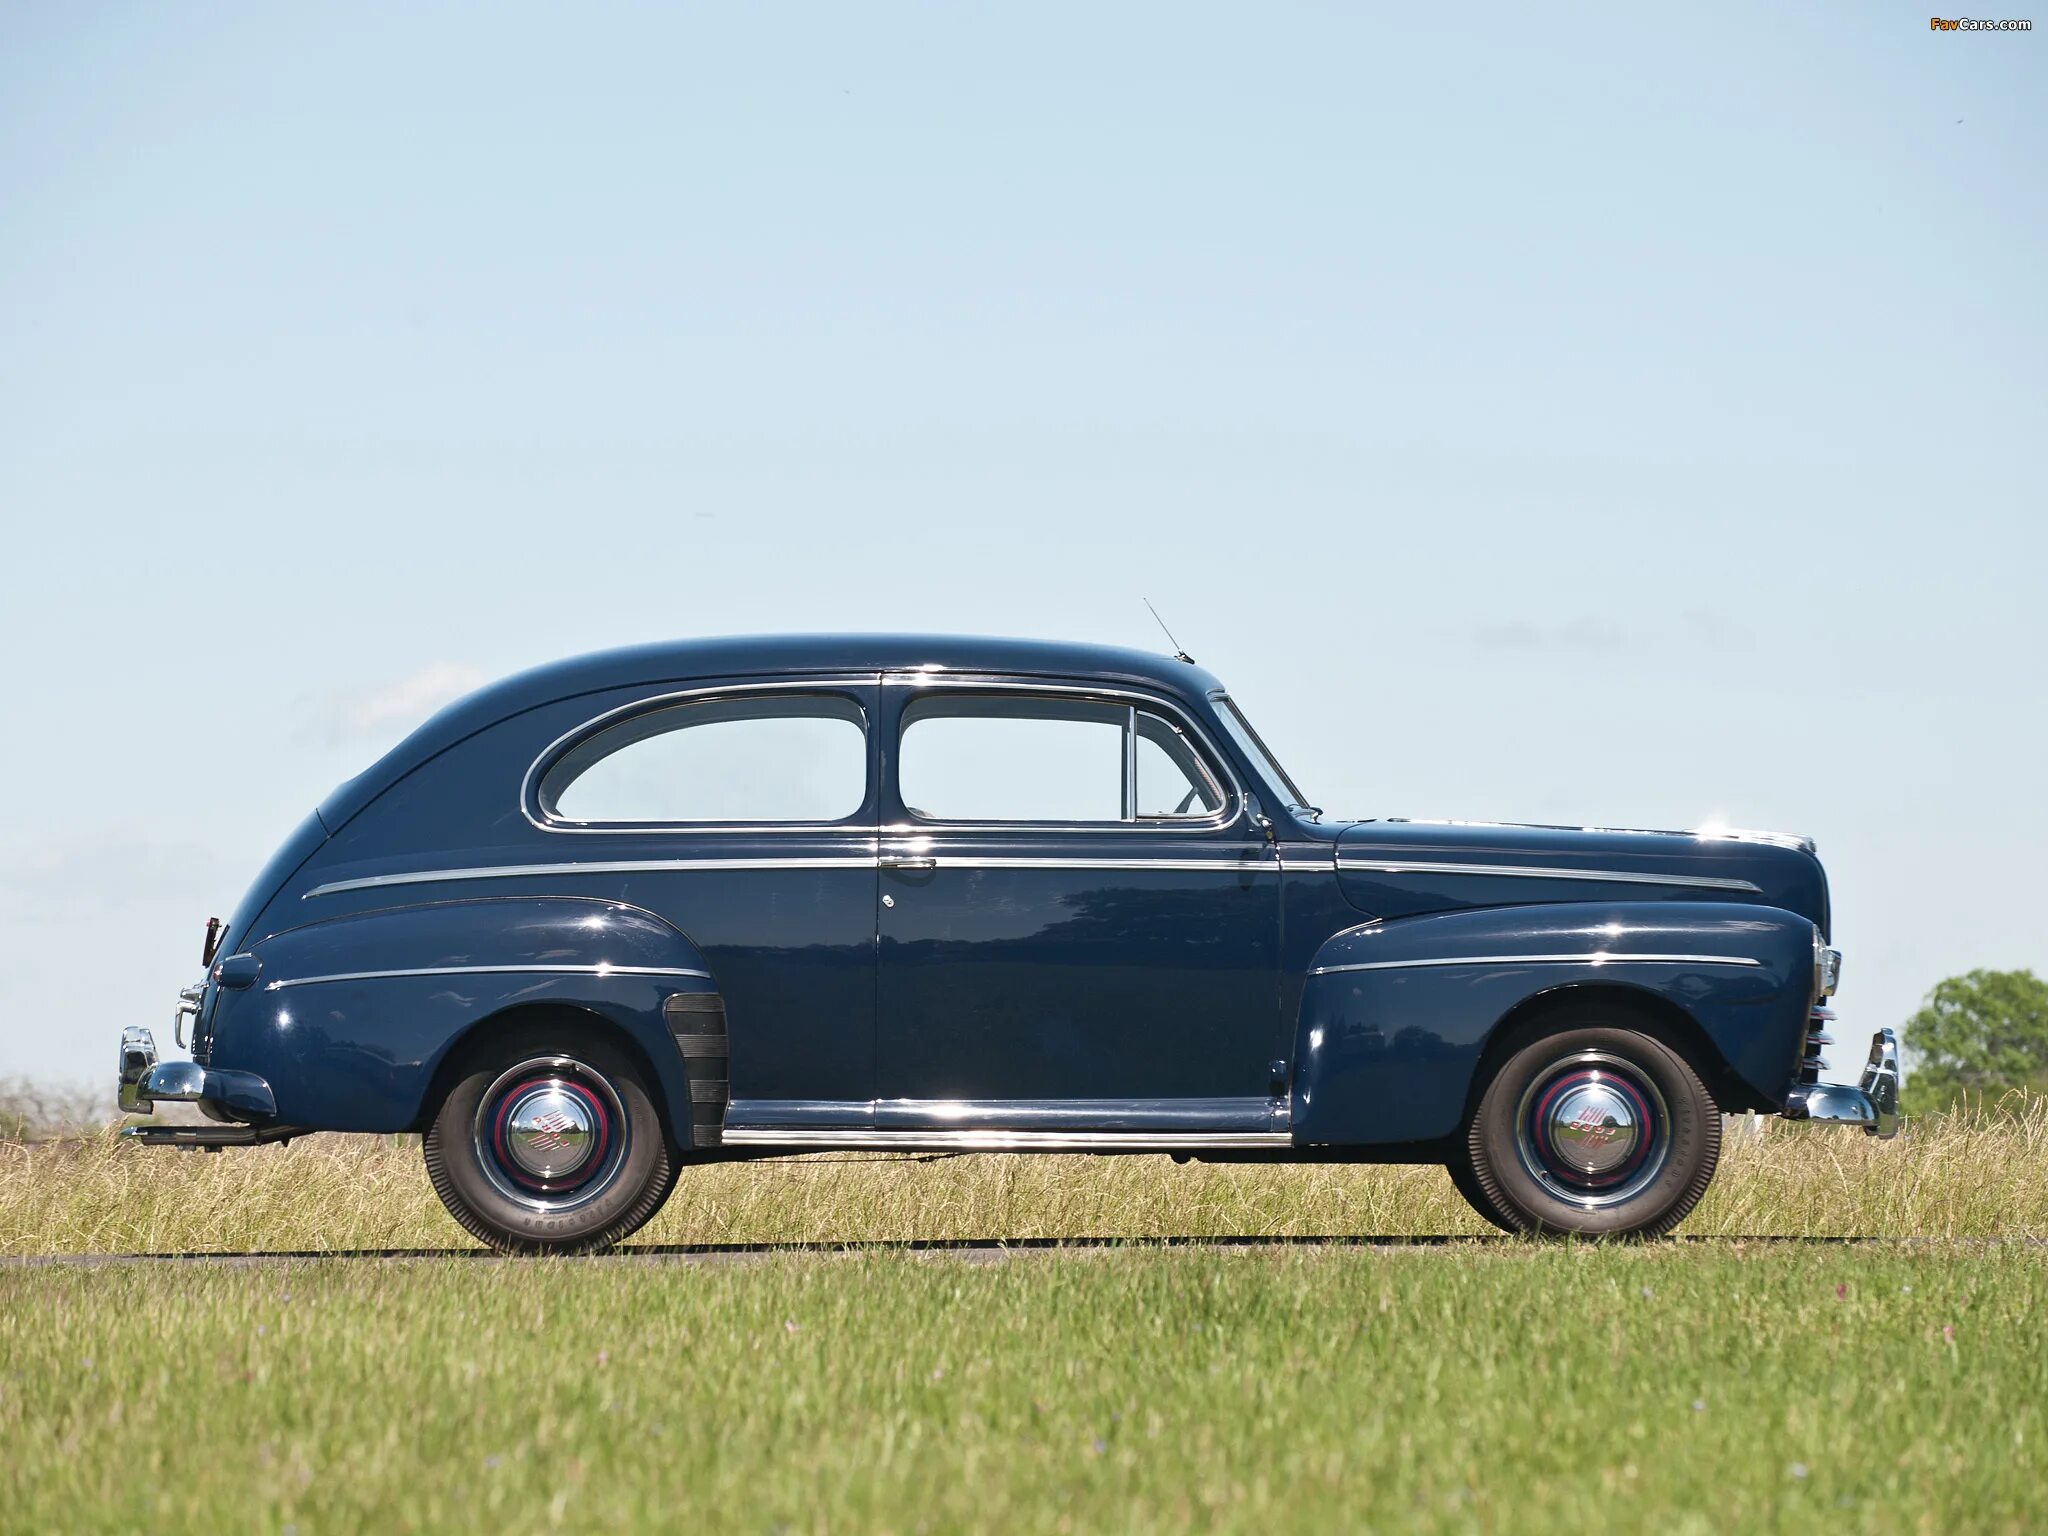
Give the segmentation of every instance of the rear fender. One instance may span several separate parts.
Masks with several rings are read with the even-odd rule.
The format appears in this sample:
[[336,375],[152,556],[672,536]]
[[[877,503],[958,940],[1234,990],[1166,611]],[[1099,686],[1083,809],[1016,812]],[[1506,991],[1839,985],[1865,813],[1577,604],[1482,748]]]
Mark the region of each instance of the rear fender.
[[255,980],[242,991],[224,991],[216,1012],[211,1066],[256,1074],[270,1083],[279,1122],[315,1129],[378,1132],[414,1129],[430,1111],[428,1090],[442,1061],[511,1009],[573,1008],[604,1020],[628,1037],[654,1069],[674,1127],[690,1125],[689,1090],[681,1058],[663,1017],[664,1004],[674,993],[715,991],[709,967],[695,945],[672,925],[638,907],[598,899],[507,897],[420,904],[328,919],[276,934],[254,946]]
[[1812,999],[1814,926],[1807,918],[1779,909],[1744,904],[1659,902],[1557,904],[1459,911],[1362,925],[1330,937],[1311,963],[1297,1024],[1290,1119],[1297,1144],[1351,1145],[1435,1140],[1458,1132],[1486,1049],[1499,1028],[1553,994],[1593,988],[1609,999],[1638,998],[1659,1015],[1676,1008],[1711,1059],[1701,1063],[1708,1081],[1732,1084],[1737,1096],[1758,1104],[1780,1104],[1797,1073]]

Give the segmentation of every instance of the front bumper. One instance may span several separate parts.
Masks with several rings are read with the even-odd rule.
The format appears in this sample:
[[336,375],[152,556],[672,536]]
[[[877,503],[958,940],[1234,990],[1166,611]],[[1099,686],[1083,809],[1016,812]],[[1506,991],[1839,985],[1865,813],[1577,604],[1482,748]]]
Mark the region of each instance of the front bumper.
[[1900,1067],[1897,1040],[1893,1029],[1883,1027],[1873,1035],[1868,1063],[1857,1086],[1819,1082],[1799,1084],[1789,1093],[1783,1113],[1784,1119],[1860,1126],[1869,1134],[1888,1139],[1897,1134]]
[[193,1102],[211,1119],[231,1124],[274,1119],[276,1112],[275,1098],[268,1083],[256,1074],[212,1069],[191,1061],[159,1062],[151,1030],[130,1026],[123,1030],[120,1049],[119,1104],[123,1113],[144,1114],[153,1112],[158,1102]]

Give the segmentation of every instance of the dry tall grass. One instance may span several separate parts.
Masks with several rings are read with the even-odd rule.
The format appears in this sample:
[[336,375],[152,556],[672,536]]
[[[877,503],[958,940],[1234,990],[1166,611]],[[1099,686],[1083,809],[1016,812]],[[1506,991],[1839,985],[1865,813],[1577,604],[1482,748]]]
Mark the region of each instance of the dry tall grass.
[[[837,1154],[686,1169],[667,1208],[635,1241],[658,1243],[829,1243],[893,1240],[1485,1234],[1439,1168],[1318,1165],[1176,1165],[1164,1157],[972,1156],[931,1160]],[[200,1154],[134,1147],[105,1132],[72,1142],[0,1145],[0,1254],[440,1248],[469,1245],[435,1200],[412,1138],[315,1137],[283,1147]],[[1934,1238],[2048,1238],[2048,1099],[2013,1096],[1986,1114],[1920,1119],[1892,1142],[1768,1121],[1761,1136],[1731,1136],[1713,1189],[1682,1235]]]

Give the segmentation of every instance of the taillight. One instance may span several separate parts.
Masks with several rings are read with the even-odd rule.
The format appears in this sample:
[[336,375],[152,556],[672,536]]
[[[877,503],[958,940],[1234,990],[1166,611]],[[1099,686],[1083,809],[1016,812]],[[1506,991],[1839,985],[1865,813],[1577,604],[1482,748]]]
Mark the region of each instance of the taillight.
[[202,953],[202,967],[210,967],[217,952],[222,934],[222,922],[216,917],[210,917],[207,921]]

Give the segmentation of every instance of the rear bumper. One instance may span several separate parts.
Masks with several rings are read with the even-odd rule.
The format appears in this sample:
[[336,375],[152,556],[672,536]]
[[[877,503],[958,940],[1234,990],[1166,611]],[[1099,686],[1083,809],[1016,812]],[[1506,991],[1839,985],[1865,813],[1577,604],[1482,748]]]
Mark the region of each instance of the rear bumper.
[[1883,1027],[1873,1037],[1868,1063],[1858,1084],[1806,1083],[1796,1086],[1788,1096],[1782,1115],[1787,1119],[1831,1124],[1860,1126],[1869,1134],[1884,1138],[1896,1136],[1898,1127],[1899,1058],[1897,1040],[1893,1029]]
[[144,1114],[152,1112],[158,1102],[193,1102],[211,1119],[228,1123],[244,1123],[273,1119],[277,1110],[270,1084],[256,1074],[212,1069],[191,1061],[159,1062],[151,1030],[132,1026],[123,1030],[120,1050],[119,1103],[123,1113]]

